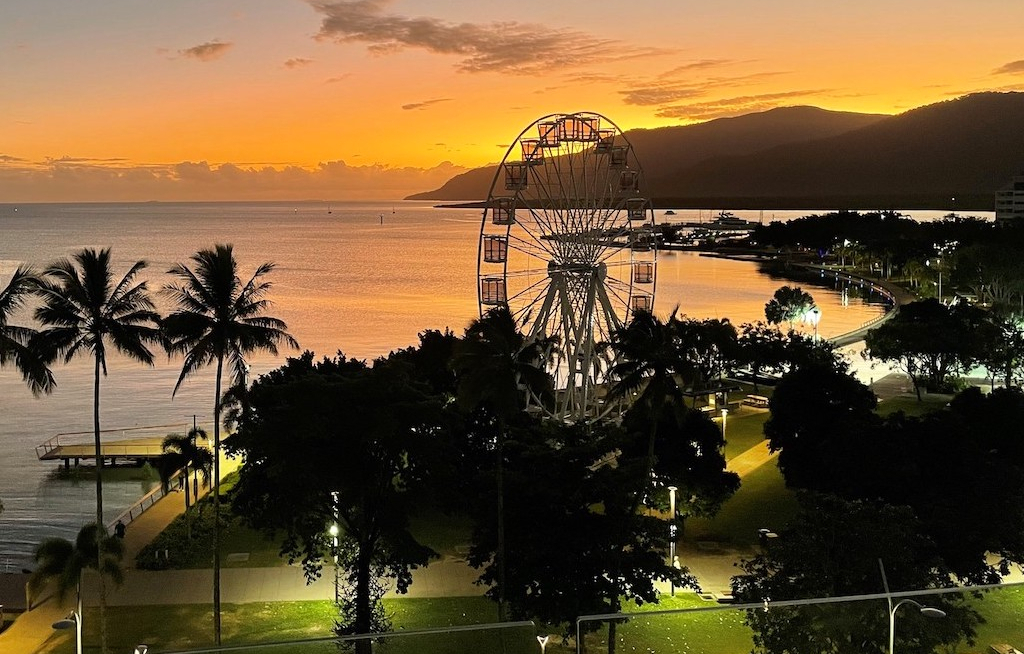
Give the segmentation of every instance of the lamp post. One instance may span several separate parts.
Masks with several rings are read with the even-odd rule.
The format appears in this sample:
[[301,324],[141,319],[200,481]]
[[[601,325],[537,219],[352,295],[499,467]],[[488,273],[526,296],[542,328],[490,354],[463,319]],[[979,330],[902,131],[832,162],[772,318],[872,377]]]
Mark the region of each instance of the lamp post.
[[728,409],[726,408],[722,408],[720,413],[722,422],[722,435],[724,440],[726,436],[726,432]]
[[[677,487],[673,486],[668,486],[670,504],[669,545],[669,565],[674,567],[677,528],[675,523],[676,515],[676,497]],[[671,596],[674,596],[674,580],[670,582]]]
[[82,642],[82,620],[80,612],[73,610],[67,617],[52,624],[52,628],[59,630],[74,628],[76,636],[76,654],[82,654],[83,643]]
[[818,325],[821,315],[821,310],[817,306],[813,306],[809,312],[809,318],[813,328],[813,342],[818,343]]
[[[895,620],[896,612],[901,605],[908,604],[917,607],[922,615],[932,618],[941,618],[946,616],[946,613],[940,609],[923,605],[911,599],[904,599],[891,606],[889,613],[889,654],[894,654],[894,642]],[[888,603],[892,604],[891,598]]]
[[537,640],[540,645],[541,654],[544,654],[546,646],[549,640],[549,635],[536,635]]
[[338,491],[331,491],[333,505],[334,521],[329,528],[329,533],[332,538],[332,553],[334,565],[334,588],[335,604],[338,605],[339,601],[339,573],[338,566],[339,556],[338,552],[339,518]]

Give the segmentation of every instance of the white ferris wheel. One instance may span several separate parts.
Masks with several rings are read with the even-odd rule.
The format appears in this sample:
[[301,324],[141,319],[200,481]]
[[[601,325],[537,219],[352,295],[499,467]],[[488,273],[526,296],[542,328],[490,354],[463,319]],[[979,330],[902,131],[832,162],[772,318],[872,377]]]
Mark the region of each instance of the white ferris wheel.
[[552,373],[555,377],[557,394],[553,415],[564,420],[587,420],[604,414],[607,376],[613,353],[594,346],[610,339],[612,332],[629,320],[632,310],[653,310],[656,275],[656,246],[654,213],[650,201],[644,197],[642,172],[631,146],[616,125],[598,113],[583,113],[547,115],[528,126],[508,149],[492,181],[481,223],[478,259],[478,296],[481,315],[493,307],[506,305],[528,339],[556,337]]

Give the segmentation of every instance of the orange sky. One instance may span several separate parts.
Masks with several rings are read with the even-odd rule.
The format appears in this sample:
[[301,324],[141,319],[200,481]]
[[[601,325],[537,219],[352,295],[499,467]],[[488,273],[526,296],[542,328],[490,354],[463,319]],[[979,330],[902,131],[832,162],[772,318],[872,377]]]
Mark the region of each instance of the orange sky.
[[890,113],[980,90],[1024,90],[1024,3],[1019,0],[861,0],[841,3],[816,0],[719,0],[701,5],[675,0],[469,2],[465,0],[217,0],[180,0],[158,3],[129,0],[14,0],[0,4],[0,202],[59,200],[326,198],[391,198],[434,187],[463,168],[500,160],[506,145],[532,120],[547,113],[585,110],[603,113],[624,128],[675,125],[788,105],[810,104],[830,109]]

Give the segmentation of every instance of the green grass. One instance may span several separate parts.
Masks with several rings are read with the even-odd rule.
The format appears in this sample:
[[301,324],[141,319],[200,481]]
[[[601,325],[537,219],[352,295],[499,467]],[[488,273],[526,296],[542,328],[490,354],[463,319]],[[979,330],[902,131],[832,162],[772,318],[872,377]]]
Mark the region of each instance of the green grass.
[[[212,612],[208,605],[112,607],[107,610],[108,644],[112,652],[131,652],[136,644],[145,643],[155,652],[207,647],[212,645]],[[224,604],[222,615],[222,645],[240,646],[331,637],[336,614],[332,603],[327,601]],[[466,598],[389,598],[384,601],[396,631],[459,625],[496,623],[497,615],[495,605],[483,597]],[[440,654],[450,652],[480,652],[501,651],[500,638],[496,630],[452,634],[411,636],[393,639],[374,649],[379,652]],[[510,654],[531,654],[536,651],[535,631],[518,628],[506,631]],[[86,653],[95,654],[99,649],[99,609],[91,608],[86,611],[84,638]],[[274,654],[336,653],[338,649],[333,641],[262,650]],[[73,640],[69,634],[56,634],[39,654],[73,654]]]
[[922,400],[918,401],[915,396],[900,396],[888,399],[880,402],[876,411],[879,415],[886,416],[901,411],[910,416],[921,416],[929,412],[944,408],[951,399],[952,395],[936,394],[922,394]]
[[[188,538],[186,515],[180,515],[149,544],[142,549],[136,558],[137,567],[145,569],[185,569],[208,568],[212,566],[212,558],[214,530],[212,497],[207,495],[190,509],[192,529],[192,539]],[[279,543],[261,533],[246,526],[243,521],[231,515],[230,505],[224,496],[237,482],[237,473],[231,473],[222,482],[222,524],[221,543],[222,567],[271,567],[288,565],[279,555]],[[250,556],[244,561],[228,561],[227,556],[234,553],[246,553]],[[163,552],[168,551],[168,560],[155,557],[153,552]]]
[[[746,654],[751,648],[751,632],[743,625],[744,612],[700,600],[692,593],[679,593],[674,597],[663,597],[660,603],[637,607],[628,603],[624,612],[637,614],[618,628],[619,651],[700,654]],[[208,605],[113,607],[108,610],[108,641],[113,652],[130,652],[137,643],[146,643],[156,652],[209,646],[212,639],[212,617]],[[330,636],[335,614],[330,601],[225,604],[223,615],[223,645],[241,646]],[[443,626],[490,623],[496,621],[495,604],[482,597],[422,599],[403,598],[384,600],[397,631]],[[961,644],[956,653],[987,651],[990,644],[1008,643],[1020,648],[1024,641],[1024,587],[1009,587],[987,593],[972,601],[987,621],[979,627],[975,646]],[[375,652],[428,654],[485,653],[501,651],[500,638],[494,631],[396,638],[375,647]],[[535,653],[538,647],[533,635],[550,631],[542,627],[535,629],[512,629],[505,634],[509,654]],[[338,650],[332,641],[242,652],[278,654],[335,654]],[[98,610],[90,607],[86,612],[85,651],[91,654],[98,652],[99,633]],[[57,632],[38,654],[73,654],[74,642],[70,632]],[[586,636],[588,652],[601,652],[607,645],[607,631],[604,627]],[[562,645],[560,634],[553,630],[547,651],[553,654],[567,654],[575,649]],[[677,614],[649,615],[652,611],[705,609]]]
[[769,416],[768,412],[749,409],[744,407],[738,410],[735,414],[731,413],[727,416],[725,456],[729,460],[757,445],[765,439],[763,431],[764,424]]
[[686,521],[684,537],[687,541],[715,541],[739,547],[748,547],[757,543],[757,529],[765,527],[777,530],[783,528],[796,513],[797,505],[793,493],[786,488],[781,473],[773,461],[744,476],[740,490],[726,502],[714,518],[691,518]]

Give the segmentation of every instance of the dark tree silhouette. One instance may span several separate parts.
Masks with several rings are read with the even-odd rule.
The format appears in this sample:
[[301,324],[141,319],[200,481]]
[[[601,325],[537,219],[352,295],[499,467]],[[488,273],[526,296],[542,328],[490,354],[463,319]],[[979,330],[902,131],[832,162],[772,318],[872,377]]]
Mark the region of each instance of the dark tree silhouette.
[[272,284],[263,278],[275,269],[272,263],[262,263],[246,283],[239,278],[232,246],[219,244],[212,249],[201,250],[192,256],[193,268],[179,263],[168,272],[179,280],[163,289],[175,305],[175,311],[163,320],[162,326],[169,354],[181,354],[184,358],[182,369],[174,389],[175,394],[184,380],[210,364],[216,365],[214,416],[214,451],[213,498],[215,527],[214,548],[214,628],[216,645],[221,644],[220,577],[220,504],[219,500],[222,392],[224,365],[229,365],[235,380],[243,380],[246,374],[246,356],[259,351],[267,351],[276,356],[280,343],[298,349],[298,342],[286,332],[287,326],[282,320],[264,315],[270,304],[267,296]]
[[30,347],[31,338],[37,333],[35,329],[8,324],[15,312],[24,306],[25,300],[38,289],[39,278],[28,268],[19,266],[5,288],[0,289],[0,367],[12,364],[20,373],[34,395],[52,392],[55,385],[53,375],[37,351]]
[[66,364],[79,354],[90,355],[94,361],[93,421],[96,464],[96,524],[103,525],[102,475],[104,466],[100,425],[100,379],[107,374],[108,344],[127,358],[149,365],[153,365],[153,355],[147,345],[159,341],[158,317],[145,282],[136,283],[136,277],[146,266],[145,261],[137,261],[116,284],[111,265],[110,248],[101,250],[85,249],[73,255],[72,260],[62,259],[48,267],[38,287],[42,305],[36,309],[35,317],[45,327],[33,339],[48,362],[61,357]]

